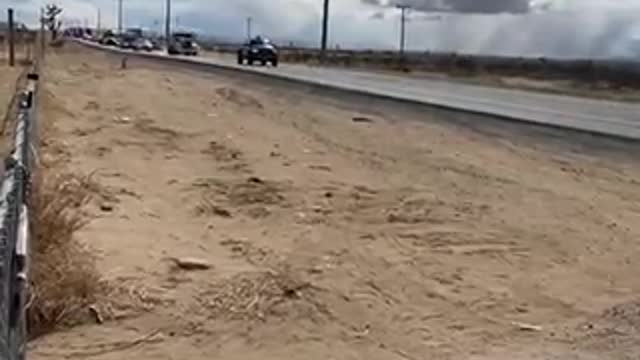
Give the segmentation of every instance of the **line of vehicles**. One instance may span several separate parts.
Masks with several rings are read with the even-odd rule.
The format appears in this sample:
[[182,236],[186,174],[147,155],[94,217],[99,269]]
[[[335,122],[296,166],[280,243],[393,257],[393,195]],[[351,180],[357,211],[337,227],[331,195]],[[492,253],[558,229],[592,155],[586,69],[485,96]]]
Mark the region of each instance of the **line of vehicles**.
[[[67,37],[81,38],[88,41],[94,41],[106,46],[116,47],[129,50],[150,52],[164,50],[166,45],[167,53],[171,55],[197,56],[200,51],[200,47],[196,41],[196,33],[184,31],[172,33],[168,42],[161,37],[145,33],[142,29],[132,28],[118,34],[110,30],[97,32],[89,28],[67,28],[64,32]],[[279,63],[279,53],[275,45],[268,38],[257,36],[243,43],[237,51],[237,63],[241,65],[251,65],[258,63],[264,66],[268,64],[276,68]]]
[[81,38],[85,40],[92,41],[108,46],[137,51],[145,51],[149,52],[163,50],[165,45],[169,54],[174,55],[180,55],[195,56],[199,54],[200,48],[196,41],[196,34],[184,31],[172,33],[168,42],[161,37],[145,33],[142,29],[134,28],[129,29],[119,34],[110,30],[96,32],[92,29],[84,28],[69,28],[65,30],[65,35],[69,37]]

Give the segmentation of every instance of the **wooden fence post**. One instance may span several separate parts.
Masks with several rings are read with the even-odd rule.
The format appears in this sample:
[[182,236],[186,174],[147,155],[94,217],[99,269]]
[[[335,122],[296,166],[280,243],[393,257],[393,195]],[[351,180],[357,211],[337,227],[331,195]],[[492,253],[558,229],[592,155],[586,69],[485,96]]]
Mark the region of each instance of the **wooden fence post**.
[[15,66],[15,41],[14,10],[10,8],[8,11],[8,31],[9,53],[9,66]]

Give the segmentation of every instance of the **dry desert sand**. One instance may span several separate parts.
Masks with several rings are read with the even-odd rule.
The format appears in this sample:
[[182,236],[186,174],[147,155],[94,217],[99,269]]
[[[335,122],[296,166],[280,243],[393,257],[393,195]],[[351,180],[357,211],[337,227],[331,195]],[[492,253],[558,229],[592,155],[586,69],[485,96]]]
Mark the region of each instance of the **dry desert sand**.
[[[31,344],[30,359],[228,359],[408,360],[429,359],[636,359],[640,356],[637,260],[640,255],[640,166],[631,153],[570,145],[571,135],[527,137],[521,133],[508,136],[429,119],[428,114],[325,98],[317,94],[261,84],[248,87],[246,81],[130,59],[126,70],[117,57],[68,45],[47,57],[41,117],[48,128],[42,156],[60,160],[67,171],[90,175],[106,194],[86,209],[93,219],[77,236],[96,253],[99,270],[106,282],[125,288],[140,306],[102,311],[112,317],[102,324],[85,324],[38,338]],[[210,269],[176,269],[174,259],[196,258]]]

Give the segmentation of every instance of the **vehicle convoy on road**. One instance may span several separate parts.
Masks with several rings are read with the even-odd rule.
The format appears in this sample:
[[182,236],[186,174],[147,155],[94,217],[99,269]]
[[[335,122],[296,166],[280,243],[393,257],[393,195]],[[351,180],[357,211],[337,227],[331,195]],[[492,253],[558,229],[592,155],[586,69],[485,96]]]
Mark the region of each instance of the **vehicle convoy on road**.
[[194,56],[198,55],[199,50],[199,46],[196,42],[196,35],[191,32],[176,32],[172,34],[172,35],[168,45],[168,53],[171,55],[183,55]]
[[259,61],[263,66],[270,62],[272,66],[277,67],[279,60],[278,52],[275,46],[266,38],[258,36],[245,43],[238,51],[237,56],[237,64],[244,64],[246,60],[247,65],[253,65],[254,62]]

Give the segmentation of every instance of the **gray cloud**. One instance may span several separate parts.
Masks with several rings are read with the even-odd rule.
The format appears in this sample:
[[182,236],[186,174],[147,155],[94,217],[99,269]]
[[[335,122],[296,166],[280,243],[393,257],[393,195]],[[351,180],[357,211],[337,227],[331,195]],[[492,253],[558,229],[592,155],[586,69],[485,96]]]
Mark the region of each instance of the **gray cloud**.
[[360,0],[365,4],[392,7],[399,5],[407,5],[414,9],[419,11],[442,12],[471,13],[483,13],[487,14],[504,13],[527,13],[531,8],[529,0]]

